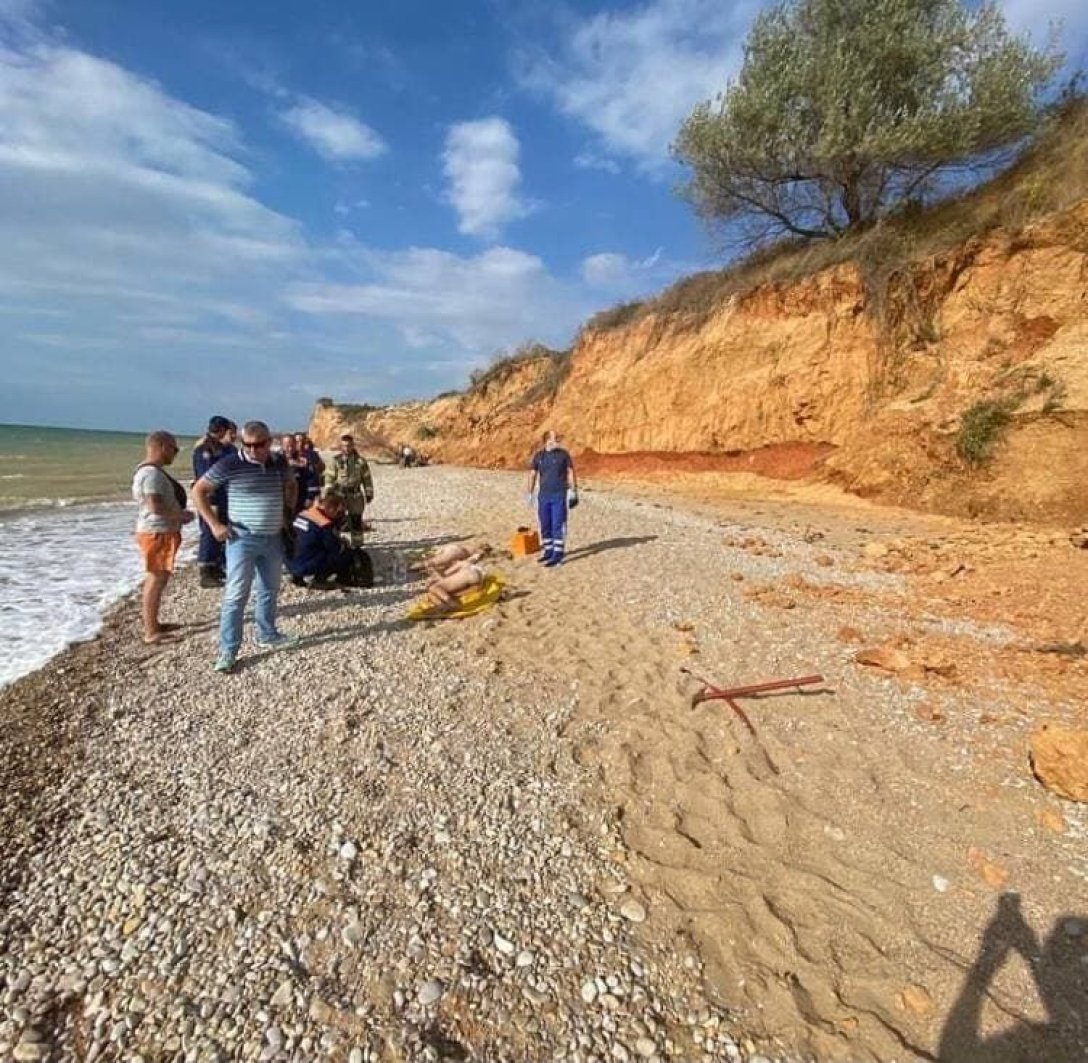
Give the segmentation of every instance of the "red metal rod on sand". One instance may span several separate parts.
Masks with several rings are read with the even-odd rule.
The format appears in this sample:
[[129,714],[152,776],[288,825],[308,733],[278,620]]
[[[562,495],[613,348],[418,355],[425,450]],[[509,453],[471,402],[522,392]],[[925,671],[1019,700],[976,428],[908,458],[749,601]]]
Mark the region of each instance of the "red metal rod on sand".
[[792,679],[786,679],[732,688],[719,688],[686,669],[683,670],[704,684],[704,689],[696,694],[692,700],[692,708],[703,701],[716,699],[729,700],[734,698],[756,696],[762,693],[785,689],[799,688],[824,682],[824,676],[816,674]]
[[775,774],[779,774],[779,770],[760,740],[756,730],[749,717],[734,699],[741,697],[753,697],[765,693],[788,689],[796,689],[824,682],[824,676],[816,674],[793,679],[777,680],[764,683],[731,688],[720,688],[685,667],[681,667],[681,671],[693,677],[703,684],[703,689],[692,696],[692,708],[705,701],[712,700],[724,700],[743,723],[759,744],[768,765]]

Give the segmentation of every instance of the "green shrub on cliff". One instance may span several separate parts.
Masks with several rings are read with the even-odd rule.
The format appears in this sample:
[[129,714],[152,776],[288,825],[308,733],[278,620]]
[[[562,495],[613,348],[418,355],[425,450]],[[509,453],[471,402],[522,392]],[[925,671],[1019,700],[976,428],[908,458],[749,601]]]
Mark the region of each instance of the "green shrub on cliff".
[[1000,399],[990,399],[977,402],[961,415],[959,428],[955,441],[956,450],[960,457],[970,464],[978,466],[986,462],[991,456],[994,448],[1002,437],[1019,402],[1018,398],[1007,397]]

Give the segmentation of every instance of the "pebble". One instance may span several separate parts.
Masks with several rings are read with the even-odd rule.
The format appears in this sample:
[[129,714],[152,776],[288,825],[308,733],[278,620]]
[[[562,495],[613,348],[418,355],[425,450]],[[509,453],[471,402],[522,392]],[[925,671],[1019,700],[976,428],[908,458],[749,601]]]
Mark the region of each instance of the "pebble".
[[420,1005],[427,1006],[434,1003],[441,998],[445,990],[443,983],[438,980],[429,980],[420,987],[417,998]]
[[[99,636],[53,673],[33,731],[0,727],[0,760],[8,777],[33,746],[34,774],[12,776],[34,799],[0,807],[0,829],[22,848],[4,851],[4,875],[22,883],[0,909],[0,1059],[105,1061],[168,1058],[191,1063],[263,1058],[269,1061],[439,1059],[425,1026],[447,995],[473,1020],[457,1031],[466,1058],[507,1058],[501,1040],[514,1030],[543,1059],[654,1059],[653,1037],[662,1037],[661,1058],[683,1058],[663,1037],[687,1011],[707,1005],[697,965],[687,966],[676,941],[624,934],[615,920],[647,920],[613,858],[624,849],[619,827],[608,815],[580,828],[569,811],[587,809],[586,781],[564,735],[586,694],[559,676],[492,664],[479,624],[424,627],[400,624],[404,595],[385,586],[327,599],[285,586],[284,623],[309,639],[303,653],[252,655],[248,621],[242,667],[228,684],[210,669],[217,604],[184,567],[170,583],[169,609],[194,627],[191,637],[153,656],[133,639],[138,602],[123,603]],[[449,521],[468,497],[501,514],[509,476],[446,468],[395,473],[375,465],[381,507],[368,546],[379,563],[391,542],[435,542],[457,530]],[[629,502],[601,498],[596,535],[638,534],[646,519]],[[47,1042],[24,1033],[40,1016],[69,1014],[79,1021],[50,1023]],[[384,1044],[353,1043],[352,1030],[388,1035]],[[0,688],[0,709],[10,715],[11,697]]]
[[272,1007],[283,1008],[290,1006],[293,1002],[294,989],[293,984],[290,980],[284,980],[279,986],[272,997],[270,1003]]

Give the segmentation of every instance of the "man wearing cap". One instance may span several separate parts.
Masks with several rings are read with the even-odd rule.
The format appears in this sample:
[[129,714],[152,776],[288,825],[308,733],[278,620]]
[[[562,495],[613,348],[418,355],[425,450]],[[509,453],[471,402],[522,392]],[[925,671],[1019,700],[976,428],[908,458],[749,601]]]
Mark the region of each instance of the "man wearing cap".
[[347,512],[348,528],[353,535],[364,531],[363,516],[365,506],[373,501],[374,489],[370,467],[365,457],[356,450],[352,434],[344,434],[341,438],[340,451],[334,457],[324,473],[324,486],[334,488],[343,496]]
[[[192,465],[194,481],[199,480],[220,458],[236,452],[234,441],[238,428],[232,420],[220,415],[216,415],[210,418],[207,431],[193,446]],[[225,545],[217,540],[205,520],[200,517],[199,526],[198,568],[201,586],[207,588],[221,587],[225,580]],[[227,488],[224,484],[216,493],[212,503],[218,519],[224,523],[228,520],[227,507]]]

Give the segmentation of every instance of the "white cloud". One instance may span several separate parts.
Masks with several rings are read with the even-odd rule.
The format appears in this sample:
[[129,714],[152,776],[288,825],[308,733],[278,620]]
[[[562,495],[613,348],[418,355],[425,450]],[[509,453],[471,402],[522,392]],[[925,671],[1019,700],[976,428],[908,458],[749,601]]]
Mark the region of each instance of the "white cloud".
[[468,353],[477,355],[531,339],[564,344],[587,308],[555,280],[538,257],[508,247],[493,247],[472,258],[437,250],[417,248],[401,252],[363,252],[361,256],[376,275],[374,282],[358,285],[301,284],[292,291],[290,301],[297,309],[316,315],[360,315],[394,324],[409,343],[418,343],[423,336],[446,343],[453,342]]
[[[675,268],[662,263],[662,249],[658,248],[652,255],[637,261],[617,252],[604,252],[587,256],[582,263],[581,271],[584,281],[592,287],[617,291],[645,290],[659,284],[664,276],[675,275]],[[662,271],[655,268],[662,264]]]
[[573,160],[575,166],[580,169],[593,169],[615,174],[620,173],[620,167],[615,160],[599,156],[592,152],[581,152]]
[[387,151],[387,145],[376,132],[357,118],[344,110],[331,107],[316,100],[303,97],[297,103],[283,111],[280,116],[284,123],[328,161],[335,162],[374,159]]
[[739,0],[734,4],[723,4],[718,0],[657,0],[631,11],[601,13],[575,24],[557,56],[529,60],[524,83],[550,97],[561,111],[598,134],[604,148],[612,154],[632,158],[645,168],[654,170],[667,162],[668,148],[684,119],[696,103],[717,95],[739,68],[743,44],[752,16],[761,6],[758,0]]
[[459,232],[491,239],[496,238],[502,225],[530,213],[530,206],[520,198],[518,190],[521,179],[518,163],[519,143],[509,123],[498,116],[457,124],[448,130],[443,158],[445,173],[450,184],[448,198],[459,214]]

